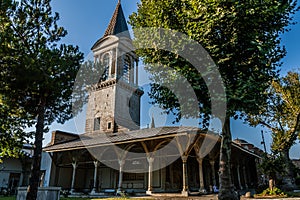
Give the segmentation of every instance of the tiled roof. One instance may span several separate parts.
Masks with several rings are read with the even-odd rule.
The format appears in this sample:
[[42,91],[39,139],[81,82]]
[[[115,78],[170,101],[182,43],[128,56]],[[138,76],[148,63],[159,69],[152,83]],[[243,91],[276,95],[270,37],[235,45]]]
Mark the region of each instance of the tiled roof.
[[113,15],[107,28],[103,36],[93,45],[92,49],[98,45],[104,38],[110,35],[116,35],[118,34],[119,36],[126,37],[130,38],[129,31],[128,33],[128,28],[127,24],[123,11],[120,1],[119,1]]
[[[81,134],[79,139],[63,143],[56,144],[48,146],[46,146],[43,150],[47,152],[56,152],[80,149],[90,148],[94,147],[107,146],[114,144],[121,144],[135,142],[151,140],[163,138],[171,138],[176,136],[180,136],[190,134],[205,134],[207,133],[198,128],[194,127],[184,127],[170,127],[148,128],[139,130],[131,131],[124,133],[109,133],[91,134],[89,133]],[[256,157],[259,157],[259,153],[258,155],[257,152],[252,152],[246,149],[235,142],[231,142],[232,146],[245,152]],[[211,139],[220,139],[218,135],[213,134]]]
[[195,127],[162,127],[160,128],[144,129],[132,131],[124,133],[111,133],[107,134],[103,133],[99,134],[88,134],[88,133],[80,135],[80,139],[69,142],[57,144],[45,147],[44,150],[49,152],[69,150],[86,148],[100,146],[110,145],[113,143],[127,143],[135,141],[143,140],[149,140],[156,139],[162,137],[170,137],[183,134],[190,133],[204,133],[199,129]]

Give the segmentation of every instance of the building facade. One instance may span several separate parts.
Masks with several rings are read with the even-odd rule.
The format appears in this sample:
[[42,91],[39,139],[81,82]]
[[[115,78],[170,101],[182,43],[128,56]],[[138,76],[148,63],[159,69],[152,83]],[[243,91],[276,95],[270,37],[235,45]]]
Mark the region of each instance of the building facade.
[[[75,195],[84,193],[95,195],[125,191],[129,193],[139,193],[151,195],[157,193],[177,193],[186,197],[193,192],[200,193],[212,192],[219,185],[218,174],[220,143],[220,137],[213,133],[208,133],[194,127],[153,127],[140,130],[140,99],[144,92],[138,86],[138,58],[134,52],[121,4],[119,1],[116,9],[105,33],[92,47],[95,63],[101,63],[103,71],[97,83],[89,87],[89,99],[87,109],[85,134],[79,135],[58,131],[53,132],[51,143],[43,150],[51,154],[52,161],[49,182],[49,186],[59,186]],[[237,189],[243,189],[255,186],[258,182],[257,165],[260,157],[253,151],[245,148],[234,141],[232,147],[232,179]]]

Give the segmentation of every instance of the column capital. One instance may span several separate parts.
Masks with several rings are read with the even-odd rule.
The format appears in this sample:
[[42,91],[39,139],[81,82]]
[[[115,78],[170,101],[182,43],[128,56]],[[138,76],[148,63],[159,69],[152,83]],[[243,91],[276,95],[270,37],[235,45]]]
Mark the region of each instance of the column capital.
[[188,156],[186,155],[182,155],[184,156],[181,156],[182,161],[185,163],[187,162]]
[[100,164],[101,163],[97,160],[95,161],[93,161],[95,167],[98,167]]
[[148,164],[149,163],[153,163],[154,161],[154,157],[151,156],[147,157]]
[[125,159],[119,159],[118,162],[120,167],[124,167],[123,166],[125,163]]
[[73,161],[72,164],[73,168],[76,168],[78,165],[77,161]]
[[201,164],[203,163],[203,158],[197,158],[198,163]]
[[212,166],[216,165],[215,164],[215,160],[211,160],[209,161]]

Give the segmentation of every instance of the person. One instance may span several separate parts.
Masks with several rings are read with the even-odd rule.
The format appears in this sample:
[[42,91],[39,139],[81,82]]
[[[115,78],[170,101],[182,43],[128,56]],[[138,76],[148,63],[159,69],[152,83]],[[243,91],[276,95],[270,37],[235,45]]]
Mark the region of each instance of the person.
[[213,186],[213,191],[214,193],[218,193],[219,191],[216,185]]

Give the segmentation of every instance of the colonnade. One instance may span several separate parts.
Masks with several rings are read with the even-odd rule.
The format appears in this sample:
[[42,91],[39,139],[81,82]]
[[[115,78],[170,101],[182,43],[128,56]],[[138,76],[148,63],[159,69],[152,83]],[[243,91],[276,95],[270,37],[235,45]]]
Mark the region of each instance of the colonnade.
[[[248,184],[249,184],[247,179],[248,175],[247,171],[246,166],[237,163],[236,168],[236,172],[232,171],[236,174],[238,182],[236,187],[239,189],[244,189],[248,188]],[[188,196],[189,191],[188,176],[188,156],[181,156],[182,166],[182,189],[181,194],[184,196]],[[155,161],[154,157],[147,157],[148,165],[148,181],[146,194],[151,195],[153,192],[153,165]],[[204,168],[203,164],[204,158],[197,158],[198,165],[199,171],[199,193],[206,193],[207,191],[205,185],[205,178],[203,168]],[[209,160],[210,170],[209,177],[210,175],[211,180],[207,180],[206,184],[210,184],[209,192],[213,192],[211,186],[217,186],[217,183],[215,167],[216,160]],[[122,190],[123,176],[125,160],[119,160],[119,172],[117,188],[117,193],[120,193]],[[90,193],[92,195],[97,194],[97,183],[98,169],[100,165],[100,161],[93,161],[94,167],[93,187]],[[76,178],[76,172],[78,165],[78,161],[72,161],[72,172],[71,189],[70,191],[73,195],[75,192],[75,187],[74,189]]]

